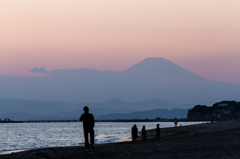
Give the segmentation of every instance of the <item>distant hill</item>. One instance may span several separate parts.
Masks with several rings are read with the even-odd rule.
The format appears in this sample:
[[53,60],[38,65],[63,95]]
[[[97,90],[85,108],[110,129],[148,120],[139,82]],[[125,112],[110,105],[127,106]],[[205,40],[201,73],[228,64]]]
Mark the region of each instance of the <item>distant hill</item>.
[[90,113],[93,113],[97,117],[103,115],[115,113],[128,113],[136,111],[142,111],[154,109],[158,109],[165,108],[170,109],[184,107],[191,108],[191,105],[177,105],[164,101],[152,99],[154,100],[139,102],[128,103],[116,98],[104,103],[83,103],[75,104],[77,103],[55,102],[47,102],[33,101],[14,99],[0,99],[0,119],[9,118],[15,120],[42,120],[55,119],[53,120],[60,119],[78,119],[83,112],[82,108],[86,105],[90,107]]
[[[109,113],[109,110],[116,110],[121,112],[124,113],[130,112],[138,110],[147,110],[152,109],[163,108],[170,109],[183,107],[188,108],[192,107],[192,105],[184,104],[186,105],[175,105],[175,104],[160,100],[153,99],[151,100],[140,102],[125,102],[119,99],[115,98],[107,102],[101,103],[75,103],[59,102],[55,102],[33,101],[28,100],[10,99],[0,99],[0,114],[3,113],[8,113],[17,112],[45,114],[45,115],[49,114],[67,112],[73,111],[81,109],[86,105],[92,108],[98,109],[102,109],[102,112],[106,112]],[[96,113],[100,113],[101,114],[98,110]]]
[[152,110],[144,111],[140,111],[129,113],[124,114],[116,113],[110,114],[98,116],[96,119],[103,120],[107,120],[124,119],[156,119],[157,117],[166,118],[171,118],[171,119],[175,117],[178,118],[187,118],[188,109],[174,109],[170,110],[164,109],[156,109]]
[[222,101],[216,103],[211,106],[201,105],[197,105],[188,111],[188,119],[191,120],[231,120],[240,118],[240,102],[234,101]]
[[68,103],[64,102],[51,102],[37,101],[29,100],[11,99],[0,99],[0,114],[7,113],[20,112],[24,113],[43,114],[48,115],[46,114],[58,113],[67,111],[76,110],[81,108],[79,104]]
[[[98,115],[100,114],[95,112],[105,110],[103,109],[97,109],[93,108],[91,112],[92,113],[94,114],[96,120],[105,120],[126,119],[154,119],[158,117],[165,118],[175,118],[173,117],[182,118],[186,118],[187,117],[188,109],[174,109],[170,110],[164,109],[157,109],[144,111],[140,111],[129,113],[109,113],[108,115],[108,112],[112,112],[112,110],[109,110],[102,114],[105,114],[103,115]],[[82,110],[75,110],[77,111],[59,113],[55,114],[41,115],[43,114],[36,114],[17,112],[0,114],[0,119],[3,120],[6,118],[17,121],[28,120],[78,120],[80,116],[83,112]]]

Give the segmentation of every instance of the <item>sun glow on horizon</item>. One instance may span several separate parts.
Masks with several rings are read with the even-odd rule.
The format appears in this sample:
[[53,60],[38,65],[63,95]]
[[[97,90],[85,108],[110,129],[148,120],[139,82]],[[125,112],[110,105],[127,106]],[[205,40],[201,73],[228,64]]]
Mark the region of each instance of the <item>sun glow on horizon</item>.
[[236,0],[231,0],[227,1],[221,0],[204,1],[190,0],[184,0],[158,1],[152,0],[146,1],[142,0],[124,1],[117,0],[115,1],[106,0],[98,1],[74,1],[54,0],[50,1],[44,0],[20,0],[2,0],[0,4],[0,75],[21,76],[27,76],[32,75],[28,70],[37,67],[43,67],[47,70],[62,69],[91,68],[101,70],[110,70],[121,71],[126,69],[140,61],[148,57],[163,57],[179,65],[192,72],[209,79],[216,80],[234,82],[240,82],[239,62],[240,56],[240,1]]

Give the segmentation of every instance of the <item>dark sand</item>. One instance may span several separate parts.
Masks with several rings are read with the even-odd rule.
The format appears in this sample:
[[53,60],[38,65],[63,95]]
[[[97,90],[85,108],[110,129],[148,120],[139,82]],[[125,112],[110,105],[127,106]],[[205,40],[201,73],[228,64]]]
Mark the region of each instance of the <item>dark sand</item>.
[[137,143],[125,142],[107,144],[97,145],[95,150],[91,150],[89,153],[85,153],[84,147],[69,147],[49,148],[32,150],[0,156],[0,159],[81,159],[79,158],[88,159],[125,159],[154,159],[158,158],[167,159],[181,158],[186,159],[198,158],[217,159],[240,159],[240,120],[233,120],[231,121],[218,122],[173,128],[168,128],[162,129],[161,135],[161,139],[157,140],[152,138],[155,136],[153,129],[148,131],[148,141],[138,141]]

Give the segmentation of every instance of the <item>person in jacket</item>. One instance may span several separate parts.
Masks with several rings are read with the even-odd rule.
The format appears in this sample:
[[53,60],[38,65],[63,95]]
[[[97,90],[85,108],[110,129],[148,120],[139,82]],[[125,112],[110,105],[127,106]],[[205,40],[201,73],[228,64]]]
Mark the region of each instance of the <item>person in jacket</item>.
[[89,151],[89,145],[88,138],[88,134],[90,134],[90,146],[94,149],[95,149],[94,144],[94,118],[93,114],[89,113],[89,109],[86,105],[83,109],[84,110],[84,114],[82,114],[79,120],[83,122],[83,128],[84,132],[85,144],[86,151]]
[[160,134],[161,130],[159,126],[161,125],[159,124],[157,124],[156,133],[156,139],[160,139]]
[[132,142],[136,142],[136,141],[138,137],[138,130],[136,124],[134,124],[134,126],[132,128]]
[[143,141],[146,141],[147,137],[147,133],[145,127],[145,125],[143,125],[142,130],[142,137]]
[[175,116],[174,121],[175,127],[177,127],[178,122],[176,117]]

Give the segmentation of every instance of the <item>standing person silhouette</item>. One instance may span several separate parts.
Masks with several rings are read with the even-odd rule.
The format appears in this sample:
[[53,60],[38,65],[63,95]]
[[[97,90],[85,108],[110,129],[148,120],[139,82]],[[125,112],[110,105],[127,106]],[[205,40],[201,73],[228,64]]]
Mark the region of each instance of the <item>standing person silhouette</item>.
[[85,141],[85,145],[86,151],[89,151],[88,133],[90,133],[90,141],[92,149],[95,149],[94,144],[94,129],[93,131],[94,125],[94,117],[90,112],[89,114],[89,109],[86,105],[83,109],[84,110],[84,114],[82,114],[79,120],[83,122],[84,135]]
[[161,130],[159,126],[161,125],[159,124],[157,124],[156,133],[156,139],[160,139],[160,134]]
[[175,127],[177,127],[178,122],[176,117],[175,116],[174,121]]
[[143,141],[146,141],[147,137],[147,133],[145,127],[145,125],[143,125],[142,130],[142,137]]
[[134,126],[132,128],[132,142],[136,142],[138,135],[138,130],[136,124],[134,124]]

